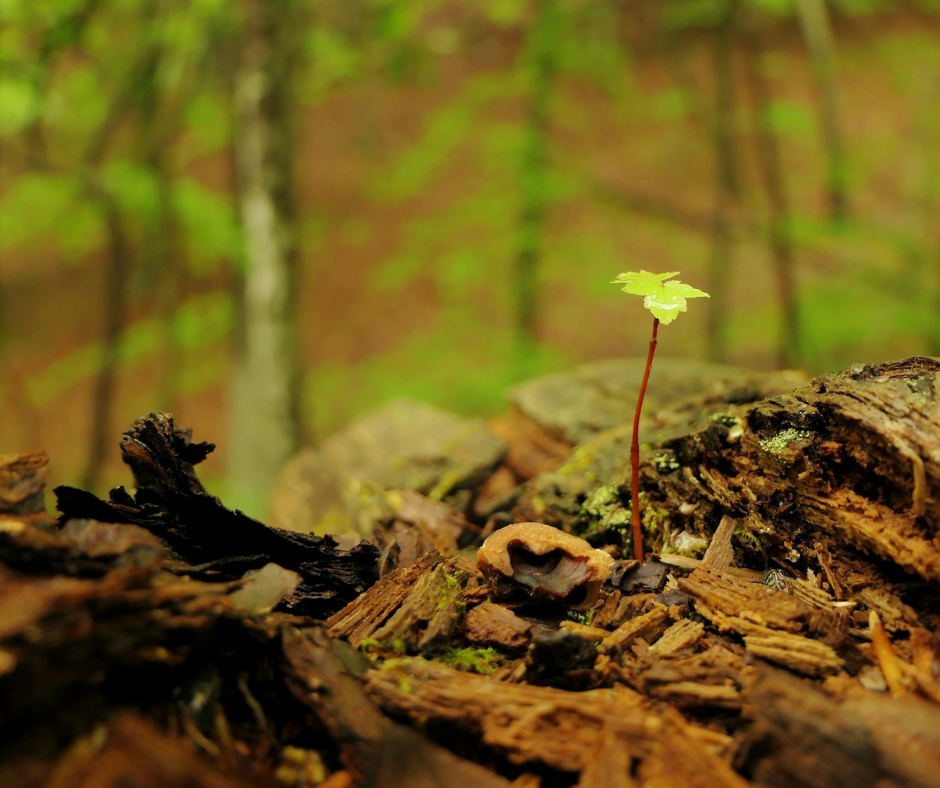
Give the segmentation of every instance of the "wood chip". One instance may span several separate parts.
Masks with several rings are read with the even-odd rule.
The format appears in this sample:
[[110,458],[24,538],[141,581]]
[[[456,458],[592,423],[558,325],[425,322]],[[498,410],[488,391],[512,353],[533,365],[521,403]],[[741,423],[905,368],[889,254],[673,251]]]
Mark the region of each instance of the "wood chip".
[[732,518],[726,515],[721,520],[719,525],[715,532],[702,560],[702,566],[720,570],[729,567],[734,556],[731,540],[736,524]]
[[487,601],[473,608],[466,614],[462,626],[464,635],[468,642],[476,645],[493,646],[509,652],[519,651],[527,646],[532,626],[507,608]]

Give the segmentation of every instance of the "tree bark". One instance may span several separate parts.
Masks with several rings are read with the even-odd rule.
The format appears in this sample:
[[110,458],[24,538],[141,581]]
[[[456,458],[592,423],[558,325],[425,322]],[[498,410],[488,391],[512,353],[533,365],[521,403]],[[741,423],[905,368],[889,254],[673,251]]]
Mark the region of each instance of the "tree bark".
[[95,489],[98,484],[110,437],[109,426],[113,410],[121,338],[127,305],[127,283],[130,266],[130,256],[127,236],[123,218],[116,200],[105,188],[94,185],[89,188],[102,203],[108,245],[105,289],[103,346],[100,365],[93,389],[90,446],[87,464],[82,479],[82,486],[87,489]]
[[296,234],[293,161],[295,157],[294,132],[293,80],[300,56],[296,38],[299,3],[289,0],[279,3],[249,0],[243,6],[245,12],[239,64],[234,86],[237,201],[244,239],[243,309],[244,345],[237,370],[233,403],[233,452],[231,456],[231,478],[236,487],[257,497],[268,492],[280,467],[299,445],[298,363],[295,345]]

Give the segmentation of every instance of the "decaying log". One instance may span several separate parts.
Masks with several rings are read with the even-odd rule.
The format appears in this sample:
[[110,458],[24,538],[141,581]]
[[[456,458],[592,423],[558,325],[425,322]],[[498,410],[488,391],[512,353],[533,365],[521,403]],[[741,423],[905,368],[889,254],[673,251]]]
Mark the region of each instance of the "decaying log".
[[[853,368],[843,373],[824,375],[786,395],[773,397],[662,445],[658,471],[651,467],[644,473],[644,486],[663,501],[700,503],[699,517],[715,510],[742,519],[764,544],[786,544],[805,555],[821,533],[892,562],[932,582],[940,581],[940,396],[940,359],[917,357],[898,362]],[[839,578],[838,563],[829,565],[829,572]]]
[[836,671],[845,664],[831,645],[806,636],[812,623],[828,635],[846,630],[837,623],[849,613],[843,609],[830,609],[828,618],[822,623],[809,606],[795,596],[762,584],[746,583],[715,570],[702,567],[694,571],[690,577],[678,580],[679,588],[695,600],[696,610],[721,631],[730,631],[742,636],[748,653],[808,675],[823,675]]
[[673,788],[678,785],[687,788],[745,788],[749,783],[738,775],[725,760],[710,751],[694,738],[688,737],[684,728],[670,721],[663,728],[650,755],[641,764],[638,770],[641,788]]
[[217,578],[235,579],[248,570],[272,562],[298,573],[303,582],[283,607],[300,615],[329,616],[374,583],[378,551],[371,545],[363,542],[348,552],[337,549],[333,539],[269,527],[239,511],[230,511],[215,497],[206,492],[192,467],[205,459],[214,448],[214,443],[192,443],[190,431],[177,429],[170,415],[150,414],[125,433],[121,446],[123,458],[133,472],[137,492],[132,496],[122,486],[112,490],[107,503],[86,492],[68,486],[55,488],[62,520],[85,519],[140,525],[167,543],[180,558],[192,565],[205,565]]
[[463,634],[470,644],[496,647],[508,653],[513,653],[526,647],[529,643],[532,626],[509,609],[487,601],[471,609],[467,614],[463,623]]
[[741,769],[765,786],[801,785],[821,788],[836,785],[853,787],[894,785],[924,788],[937,785],[940,768],[940,706],[913,697],[897,698],[871,693],[861,693],[841,701],[828,695],[810,683],[776,671],[765,671],[747,694],[754,722],[739,756]]
[[601,734],[589,760],[581,774],[577,788],[634,788],[637,784],[631,777],[631,760],[629,752],[622,744],[614,732],[607,729]]
[[642,696],[622,686],[584,692],[570,692],[549,687],[537,687],[494,682],[487,677],[459,672],[441,665],[415,658],[390,663],[367,674],[367,690],[386,711],[428,723],[446,723],[481,737],[483,742],[505,755],[514,763],[542,763],[564,771],[579,772],[585,768],[597,743],[606,732],[613,734],[633,758],[645,758],[656,739],[661,726],[667,722],[680,726],[685,736],[712,745],[727,745],[727,740],[719,735],[684,723],[679,715],[667,707],[659,707]]
[[[133,496],[118,487],[107,502],[78,490],[60,487],[60,521],[44,514],[45,455],[0,456],[0,785],[18,788],[120,788],[132,782],[156,788],[236,788],[247,785],[311,788],[526,788],[568,786],[599,788],[847,786],[882,788],[935,786],[940,769],[939,555],[940,417],[934,391],[940,360],[914,359],[820,378],[794,393],[761,401],[728,399],[726,412],[691,430],[687,417],[641,473],[648,506],[661,530],[694,530],[695,555],[663,555],[636,566],[599,530],[589,537],[614,569],[595,599],[525,593],[506,598],[478,568],[472,544],[478,528],[446,505],[408,493],[392,520],[379,521],[386,556],[366,544],[345,553],[330,539],[272,529],[224,506],[204,490],[192,468],[212,450],[156,414],[136,423],[121,446],[137,485]],[[524,556],[507,555],[512,574],[549,571]],[[324,626],[296,613],[330,617]],[[616,505],[616,479],[604,481]],[[394,568],[379,579],[378,562]],[[493,516],[486,529],[510,522]]]
[[283,633],[285,653],[291,665],[289,680],[297,697],[315,711],[339,746],[344,765],[357,779],[357,783],[372,788],[464,788],[469,785],[484,788],[509,788],[509,782],[476,764],[459,758],[408,728],[395,724],[381,714],[367,698],[360,684],[349,672],[335,650],[336,646],[319,630],[298,630],[287,628]]
[[[188,738],[169,736],[138,715],[130,712],[119,712],[87,736],[77,740],[56,766],[43,788],[125,788],[130,785],[151,788],[174,788],[185,785],[189,788],[249,788],[250,782],[219,773],[194,753]],[[25,775],[4,775],[0,774],[0,783],[9,788],[16,788]]]

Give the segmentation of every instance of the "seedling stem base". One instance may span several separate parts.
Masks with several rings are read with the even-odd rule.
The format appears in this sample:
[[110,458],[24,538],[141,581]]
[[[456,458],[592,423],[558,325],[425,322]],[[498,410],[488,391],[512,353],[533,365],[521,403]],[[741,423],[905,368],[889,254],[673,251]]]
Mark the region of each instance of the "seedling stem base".
[[644,554],[639,503],[639,431],[640,417],[657,342],[659,319],[654,317],[652,332],[647,360],[643,378],[639,393],[634,417],[631,450],[631,512],[635,557],[638,562],[642,563],[644,559]]

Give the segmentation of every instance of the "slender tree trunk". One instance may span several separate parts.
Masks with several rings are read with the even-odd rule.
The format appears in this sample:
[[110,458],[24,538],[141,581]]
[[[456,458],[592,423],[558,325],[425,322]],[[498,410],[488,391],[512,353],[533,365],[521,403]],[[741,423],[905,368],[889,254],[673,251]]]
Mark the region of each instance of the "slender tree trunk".
[[795,266],[789,202],[784,179],[779,144],[776,133],[769,122],[768,113],[771,100],[771,92],[764,68],[761,34],[756,22],[752,22],[749,34],[746,38],[750,56],[746,74],[752,112],[759,173],[769,205],[769,219],[767,229],[767,239],[774,265],[778,301],[781,312],[781,326],[778,346],[777,361],[780,365],[797,366],[801,359],[800,324],[795,279]]
[[536,342],[538,268],[541,255],[547,196],[547,155],[549,110],[554,91],[555,57],[558,22],[558,0],[537,0],[534,23],[530,31],[526,66],[530,81],[520,170],[521,208],[516,245],[513,285],[515,308],[516,360],[519,373],[524,374]]
[[127,284],[130,266],[129,244],[122,216],[117,202],[112,195],[96,185],[91,190],[97,199],[101,201],[104,213],[107,239],[107,257],[104,312],[104,326],[101,363],[94,384],[92,406],[90,448],[82,485],[86,490],[93,490],[97,487],[111,437],[110,428],[114,404],[120,345],[127,306]]
[[848,212],[846,148],[838,104],[838,95],[835,80],[833,39],[826,0],[795,0],[795,6],[814,72],[823,146],[826,153],[830,215],[833,222],[840,223],[845,221]]
[[707,321],[707,337],[708,355],[711,361],[724,362],[727,358],[727,339],[723,324],[729,312],[729,287],[733,248],[733,212],[740,199],[740,175],[735,149],[735,103],[732,52],[734,26],[738,0],[730,0],[724,5],[722,17],[714,30],[713,47],[714,88],[713,137],[715,154],[716,196],[709,274],[709,290],[711,297]]
[[293,163],[295,156],[293,79],[298,63],[298,10],[301,4],[293,0],[246,0],[241,55],[235,81],[237,198],[245,245],[244,298],[244,346],[233,399],[233,452],[231,456],[231,478],[236,487],[259,498],[268,492],[281,466],[299,446],[299,375],[295,336],[295,298],[296,256],[294,180]]
[[[154,285],[157,312],[161,321],[162,364],[157,399],[158,408],[173,413],[177,405],[182,352],[176,327],[176,319],[185,272],[185,263],[179,216],[173,202],[173,179],[171,153],[175,134],[179,127],[179,116],[185,103],[182,98],[165,95],[158,78],[167,56],[162,36],[155,34],[149,47],[143,54],[139,74],[139,81],[132,91],[138,105],[140,158],[153,174],[157,192],[157,210],[146,228],[146,240],[142,251],[145,278]],[[166,4],[153,0],[142,8],[149,27],[159,23],[158,15],[170,11]]]
[[178,335],[176,315],[179,308],[186,270],[179,221],[173,201],[173,183],[165,155],[161,152],[150,160],[156,176],[158,192],[158,213],[155,224],[156,233],[154,250],[158,271],[157,295],[162,334],[161,338],[163,362],[158,393],[159,408],[172,413],[178,407],[179,385],[182,368],[182,348]]

